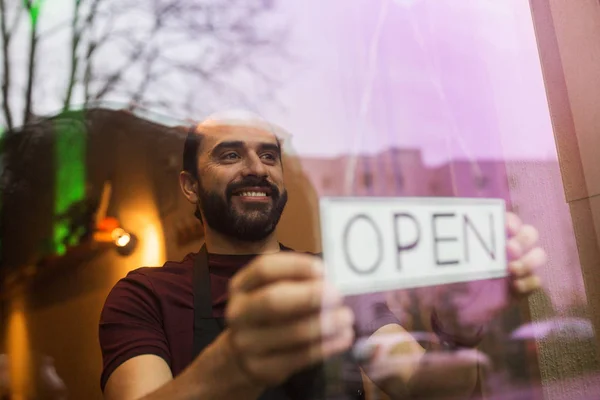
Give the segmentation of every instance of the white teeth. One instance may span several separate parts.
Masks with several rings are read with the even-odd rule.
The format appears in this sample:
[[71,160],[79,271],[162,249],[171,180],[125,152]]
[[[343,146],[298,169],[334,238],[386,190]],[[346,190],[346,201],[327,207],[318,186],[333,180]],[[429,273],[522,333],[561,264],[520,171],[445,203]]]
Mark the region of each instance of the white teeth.
[[246,197],[266,197],[266,193],[264,192],[243,192],[239,195]]

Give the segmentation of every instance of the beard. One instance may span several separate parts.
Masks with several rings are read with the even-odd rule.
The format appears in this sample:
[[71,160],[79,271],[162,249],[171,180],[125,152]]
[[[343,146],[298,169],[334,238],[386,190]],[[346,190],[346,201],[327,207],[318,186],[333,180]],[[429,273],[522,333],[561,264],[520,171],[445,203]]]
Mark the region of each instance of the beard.
[[[287,202],[287,192],[284,188],[280,193],[278,188],[265,179],[253,177],[248,177],[239,182],[229,184],[226,190],[225,196],[213,191],[205,191],[199,183],[199,207],[204,215],[204,221],[212,230],[229,237],[246,242],[255,242],[263,240],[273,233],[276,228]],[[264,203],[242,205],[243,210],[238,210],[232,202],[235,191],[246,187],[261,187],[270,189],[270,202]]]

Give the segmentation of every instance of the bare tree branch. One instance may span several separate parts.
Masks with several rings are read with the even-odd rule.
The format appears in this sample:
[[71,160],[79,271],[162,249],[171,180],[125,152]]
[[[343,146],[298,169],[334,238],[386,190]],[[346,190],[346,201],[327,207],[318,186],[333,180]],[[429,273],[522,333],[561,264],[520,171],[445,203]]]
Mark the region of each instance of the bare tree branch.
[[[85,70],[83,79],[84,97],[84,105],[86,108],[91,98],[90,91],[90,85],[93,73],[93,57],[95,52],[99,48],[111,37],[112,27],[112,21],[115,19],[108,17],[109,26],[104,35],[98,39],[88,38],[88,42],[87,49],[84,61],[85,61]],[[87,16],[85,24],[89,32],[94,25],[95,20],[98,14],[98,8],[101,0],[94,0]]]
[[85,23],[88,28],[92,26],[93,26],[94,20],[98,13],[98,9],[100,2],[100,0],[94,0],[90,8],[90,10],[86,18]]
[[[90,41],[86,58],[87,63],[84,76],[84,89],[86,99],[99,100],[117,92],[130,98],[130,108],[149,105],[149,99],[145,99],[145,95],[156,80],[165,77],[151,72],[154,60],[151,64],[147,55],[150,42],[159,31],[163,34],[161,38],[161,53],[155,53],[160,63],[171,65],[171,72],[189,75],[224,96],[233,96],[246,103],[251,102],[242,91],[233,87],[226,76],[238,69],[253,73],[268,86],[276,87],[280,84],[274,77],[262,72],[255,65],[245,65],[250,56],[268,51],[276,54],[284,41],[284,35],[277,31],[274,36],[259,30],[256,19],[270,7],[272,2],[254,2],[239,2],[240,7],[233,7],[229,2],[219,1],[210,3],[179,0],[152,0],[150,7],[154,20],[154,26],[148,37],[139,43],[131,42],[136,32],[106,35],[102,38],[105,42],[111,39],[124,40],[133,47],[122,66],[105,76],[92,74],[92,55],[100,46],[99,41]],[[141,78],[136,89],[116,89],[124,75],[135,65],[143,69]],[[204,42],[198,46],[199,51],[198,58],[189,60],[189,43]],[[206,40],[221,44],[215,47],[212,55],[205,55],[202,48],[207,44]],[[184,47],[185,61],[178,61],[179,57],[173,52],[179,43]],[[92,80],[101,84],[94,94],[90,93],[90,84]],[[163,52],[172,53],[173,59],[161,56]],[[273,97],[271,89],[265,92],[266,97]],[[126,10],[129,3],[122,3]]]
[[156,59],[157,55],[157,51],[153,50],[146,58],[144,68],[144,76],[136,91],[132,95],[129,105],[129,110],[132,111],[137,108],[142,99],[144,94],[148,88],[148,87],[151,82],[156,77],[152,73],[152,68]]
[[71,99],[75,82],[76,75],[78,67],[78,61],[77,52],[81,38],[82,30],[79,26],[79,17],[81,2],[81,0],[76,0],[75,3],[71,26],[72,33],[71,44],[71,51],[70,70],[66,93],[63,105],[63,111],[67,111],[70,107]]
[[11,76],[9,50],[11,36],[11,32],[6,25],[6,13],[5,0],[0,0],[0,27],[2,38],[3,69],[2,86],[3,111],[7,129],[12,131],[13,127],[12,113],[10,107],[9,99]]
[[[254,56],[270,54],[276,58],[281,54],[286,55],[283,44],[286,40],[286,30],[272,31],[260,31],[258,18],[266,9],[260,6],[252,6],[251,2],[240,3],[247,7],[237,7],[237,12],[231,12],[231,4],[223,2],[215,3],[189,4],[178,9],[179,14],[166,24],[167,28],[185,35],[182,45],[185,46],[191,42],[201,42],[207,39],[215,44],[208,47],[215,49],[211,52],[203,50],[199,44],[199,58],[191,62],[187,61],[165,60],[172,66],[173,70],[190,77],[217,94],[251,106],[256,102],[256,98],[249,99],[247,93],[239,88],[228,78],[229,74],[243,71],[259,78],[265,85],[265,90],[259,97],[272,101],[276,99],[274,88],[281,84],[274,75],[267,74],[250,61]],[[193,102],[185,101],[182,108],[189,112],[193,111],[192,106]],[[171,40],[166,47],[172,50],[177,47],[178,42]]]
[[251,105],[252,102],[243,91],[235,87],[230,81],[222,82],[219,78],[217,73],[204,70],[196,65],[177,64],[173,64],[173,67],[184,73],[189,74],[197,79],[201,78],[203,84],[212,88],[216,94],[224,94],[228,93],[232,96],[236,97],[238,101],[246,105]]
[[23,124],[27,124],[32,117],[33,97],[33,87],[35,79],[35,58],[37,47],[37,29],[38,25],[36,20],[33,15],[33,6],[30,0],[25,1],[27,10],[30,14],[31,18],[30,47],[29,51],[27,75],[27,83],[25,95],[25,104],[23,118]]
[[124,72],[141,57],[149,46],[155,36],[159,31],[162,26],[162,21],[166,14],[161,13],[155,16],[155,22],[149,36],[142,44],[138,44],[135,50],[131,53],[129,58],[126,63],[124,63],[122,67],[118,69],[112,74],[108,78],[100,90],[95,94],[94,99],[96,101],[101,99],[109,93],[120,80]]
[[[161,112],[181,111],[189,107],[190,111],[201,103],[203,107],[212,108],[212,104],[235,101],[247,104],[275,97],[275,91],[282,83],[281,76],[264,67],[263,62],[279,62],[287,52],[284,45],[287,27],[280,31],[271,22],[279,23],[277,14],[270,14],[275,0],[74,0],[73,17],[42,32],[38,29],[43,24],[36,24],[41,0],[14,0],[21,4],[20,12],[29,11],[32,23],[29,41],[30,46],[26,69],[27,77],[24,104],[23,122],[27,123],[34,116],[36,72],[42,64],[39,42],[60,37],[56,33],[69,29],[70,45],[66,83],[61,101],[64,110],[68,109],[75,98],[83,97],[86,106],[114,96],[129,100],[129,109],[153,105],[162,108]],[[13,25],[7,25],[7,19],[13,19],[13,14],[2,12],[2,35],[5,55],[4,64],[9,63],[8,46],[12,30],[20,20],[16,16]],[[10,68],[4,68],[3,85],[3,114],[11,114],[9,88],[12,77]],[[191,86],[176,88],[182,94],[174,98],[160,90],[163,85],[169,88],[180,82],[182,77]],[[258,92],[251,95],[236,84],[238,76],[245,82],[254,81]],[[186,102],[185,97],[189,88],[191,94],[204,93],[204,101]],[[131,24],[127,22],[132,17],[142,23]],[[105,52],[115,58],[98,57]],[[14,125],[15,116],[11,115],[10,126]],[[130,74],[136,74],[133,79],[129,79]],[[3,7],[6,0],[0,0]]]
[[129,58],[114,72],[108,76],[102,88],[98,90],[96,94],[93,96],[93,100],[97,101],[101,99],[109,93],[120,80],[124,72],[142,56],[144,51],[144,45],[140,45],[140,47],[132,52]]

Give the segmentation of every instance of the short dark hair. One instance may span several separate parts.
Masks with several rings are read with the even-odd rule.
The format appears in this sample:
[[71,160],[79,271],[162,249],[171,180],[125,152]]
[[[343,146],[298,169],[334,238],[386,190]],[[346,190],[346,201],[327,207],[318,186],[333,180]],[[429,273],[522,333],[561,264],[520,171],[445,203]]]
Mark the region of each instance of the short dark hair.
[[[183,156],[183,171],[188,173],[199,181],[197,166],[198,151],[200,147],[203,137],[202,133],[196,131],[196,127],[194,126],[189,128],[186,139],[184,143]],[[194,213],[195,217],[199,219],[202,224],[203,222],[199,207],[197,204],[196,209]]]
[[183,170],[189,173],[198,179],[197,162],[198,151],[202,141],[203,137],[202,133],[196,132],[196,128],[197,127],[193,126],[189,128],[187,136],[184,144],[183,155]]

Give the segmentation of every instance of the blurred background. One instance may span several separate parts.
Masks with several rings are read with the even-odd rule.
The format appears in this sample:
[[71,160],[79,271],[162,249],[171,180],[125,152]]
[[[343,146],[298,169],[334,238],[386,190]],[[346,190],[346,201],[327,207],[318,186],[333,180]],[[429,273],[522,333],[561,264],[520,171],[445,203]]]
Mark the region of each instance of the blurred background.
[[[285,129],[285,175],[291,198],[278,230],[281,242],[298,250],[321,251],[317,200],[323,196],[404,196],[501,198],[527,222],[536,226],[551,260],[541,272],[545,289],[495,323],[484,348],[495,364],[487,379],[487,399],[592,399],[599,392],[596,329],[600,322],[600,286],[595,282],[600,261],[598,248],[600,165],[594,157],[600,144],[595,134],[600,123],[593,107],[600,79],[596,66],[600,51],[600,4],[595,1],[566,2],[558,0],[344,0],[292,2],[277,0],[0,0],[2,95],[0,118],[1,211],[0,394],[10,399],[100,399],[101,358],[97,335],[99,314],[110,288],[130,270],[143,266],[158,266],[201,248],[202,229],[178,187],[183,141],[189,125],[222,110],[245,109]],[[360,298],[355,307],[364,324],[375,324],[384,301],[381,294]],[[413,318],[421,314],[417,290]],[[371,387],[369,398],[382,398]]]

